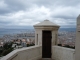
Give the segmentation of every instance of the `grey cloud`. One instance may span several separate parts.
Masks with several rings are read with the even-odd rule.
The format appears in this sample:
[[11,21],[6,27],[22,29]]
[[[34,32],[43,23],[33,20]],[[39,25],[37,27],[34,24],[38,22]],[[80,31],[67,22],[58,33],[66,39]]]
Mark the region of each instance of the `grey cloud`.
[[39,6],[44,6],[49,8],[50,7],[56,7],[57,9],[57,6],[66,6],[64,7],[69,6],[74,6],[72,7],[79,5],[80,3],[79,4],[80,0],[45,0],[47,1],[43,0],[35,0],[35,2],[33,2]]
[[58,2],[65,6],[78,6],[76,5],[80,4],[80,2],[79,4],[80,0],[63,0]]
[[[16,27],[16,26],[18,27],[22,25],[23,24],[27,26],[27,24],[30,25],[35,23],[40,22],[46,19],[50,19],[51,21],[55,23],[56,21],[59,25],[60,23],[60,26],[65,27],[75,27],[76,25],[76,18],[80,12],[79,13],[80,9],[79,10],[80,5],[79,7],[80,3],[79,0],[45,0],[47,1],[43,0],[2,0],[4,1],[3,6],[4,4],[4,7],[0,7],[0,25],[1,25],[5,27],[6,27],[6,26],[11,28],[12,26]],[[43,5],[44,9],[45,7],[45,11],[39,11]],[[22,13],[18,11],[22,11],[24,13]],[[44,13],[46,10],[47,12],[48,13]],[[48,9],[51,11],[47,11],[47,9]],[[23,14],[20,16],[18,15]],[[43,7],[42,10],[44,10]]]
[[10,21],[0,20],[0,25],[3,26],[7,26],[12,24],[12,22]]
[[[0,16],[2,14],[6,14],[14,12],[17,12],[21,10],[29,10],[30,7],[34,5],[32,4],[28,1],[25,1],[25,2],[22,0],[3,0],[3,4],[2,7],[0,7]],[[6,7],[3,6],[5,4]]]
[[60,15],[56,15],[58,16],[54,16],[52,17],[57,18],[68,19],[66,20],[70,19],[74,19],[73,20],[77,18],[74,16],[70,16]]
[[5,2],[8,6],[8,9],[9,7],[12,11],[12,9],[15,10],[20,10],[21,8],[21,10],[26,7],[23,7],[26,5],[22,4],[19,0],[5,0]]
[[10,11],[12,10],[7,9],[0,9],[0,15],[5,15],[13,11]]

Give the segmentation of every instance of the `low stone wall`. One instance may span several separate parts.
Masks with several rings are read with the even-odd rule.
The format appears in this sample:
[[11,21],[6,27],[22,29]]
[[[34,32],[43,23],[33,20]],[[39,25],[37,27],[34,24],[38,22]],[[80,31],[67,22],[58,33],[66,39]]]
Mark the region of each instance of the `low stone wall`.
[[33,47],[29,47],[15,50],[10,53],[1,59],[2,60],[36,60],[41,58],[42,56],[42,47],[40,46],[31,46]]
[[73,49],[63,47],[57,46],[53,46],[52,49],[52,59],[57,60],[74,60],[75,56],[75,50]]
[[[42,47],[40,46],[31,46],[33,47],[29,47],[15,50],[10,53],[2,58],[1,60],[35,60],[43,58],[42,57]],[[57,60],[74,60],[75,54],[75,50],[73,49],[63,47],[57,46],[53,46],[52,49],[52,59]]]

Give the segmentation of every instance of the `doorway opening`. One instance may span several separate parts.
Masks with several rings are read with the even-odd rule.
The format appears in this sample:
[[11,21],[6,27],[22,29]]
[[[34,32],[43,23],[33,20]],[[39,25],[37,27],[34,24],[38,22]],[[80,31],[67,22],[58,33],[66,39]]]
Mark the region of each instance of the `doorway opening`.
[[42,58],[51,58],[51,41],[52,35],[51,31],[49,31],[43,30],[42,33]]

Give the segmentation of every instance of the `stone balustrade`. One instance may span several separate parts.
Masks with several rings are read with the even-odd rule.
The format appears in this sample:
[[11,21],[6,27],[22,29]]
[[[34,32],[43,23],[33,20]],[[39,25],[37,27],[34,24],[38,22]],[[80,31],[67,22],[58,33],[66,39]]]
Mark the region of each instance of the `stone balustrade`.
[[40,46],[31,46],[33,47],[29,47],[15,50],[10,53],[2,58],[1,60],[36,60],[41,58],[42,56],[42,47]]
[[[10,53],[1,59],[2,60],[37,60],[42,58],[42,47],[40,46],[31,46],[33,47],[24,48],[15,50]],[[53,46],[52,49],[52,59],[57,60],[74,60],[75,58],[75,50],[73,49],[63,47],[57,46]]]
[[52,52],[52,58],[55,60],[75,60],[75,49],[68,48],[57,46],[53,46],[52,49],[53,49]]

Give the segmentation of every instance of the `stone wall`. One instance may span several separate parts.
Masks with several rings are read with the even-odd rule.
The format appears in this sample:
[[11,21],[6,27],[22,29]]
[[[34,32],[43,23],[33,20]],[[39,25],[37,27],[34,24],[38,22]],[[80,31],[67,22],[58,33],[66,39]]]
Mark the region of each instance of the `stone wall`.
[[[2,60],[35,60],[43,58],[42,57],[42,47],[40,46],[31,46],[33,47],[24,48],[15,50],[10,53],[1,59]],[[75,50],[73,49],[63,47],[57,46],[53,46],[52,49],[52,59],[57,60],[74,60],[75,56]]]
[[63,47],[57,46],[53,46],[52,49],[52,59],[57,60],[74,60],[75,56],[74,57],[75,53],[75,50],[73,49]]
[[42,47],[40,46],[31,46],[33,47],[29,47],[15,50],[7,55],[0,60],[36,60],[41,58],[42,56]]

